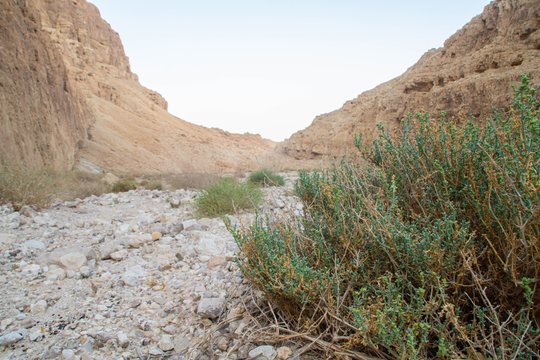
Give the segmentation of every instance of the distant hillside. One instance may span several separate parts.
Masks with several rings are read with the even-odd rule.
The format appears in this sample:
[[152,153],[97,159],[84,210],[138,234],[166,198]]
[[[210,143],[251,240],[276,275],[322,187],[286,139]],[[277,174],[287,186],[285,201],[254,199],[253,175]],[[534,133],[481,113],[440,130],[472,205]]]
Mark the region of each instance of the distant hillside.
[[273,142],[251,134],[239,135],[195,125],[170,115],[167,111],[167,103],[161,95],[140,85],[137,76],[131,72],[129,62],[119,37],[101,17],[97,8],[83,0],[32,0],[0,0],[0,122],[2,129],[0,133],[0,156],[36,166],[48,165],[60,168],[69,168],[80,163],[91,167],[95,165],[110,170],[131,172],[182,171],[228,171],[258,167],[258,158],[276,146]]
[[353,134],[363,133],[363,139],[368,142],[373,141],[378,134],[376,124],[381,123],[386,127],[395,127],[408,112],[427,111],[435,115],[445,110],[450,118],[460,114],[482,118],[491,113],[494,107],[503,107],[512,97],[511,85],[520,84],[520,74],[527,74],[536,86],[540,78],[540,0],[497,0],[486,6],[482,14],[474,18],[445,42],[444,47],[428,51],[419,61],[402,75],[360,95],[356,99],[346,102],[343,107],[330,113],[318,116],[309,127],[296,133],[278,147],[277,152],[302,161],[331,157],[338,158],[347,153],[354,154]]

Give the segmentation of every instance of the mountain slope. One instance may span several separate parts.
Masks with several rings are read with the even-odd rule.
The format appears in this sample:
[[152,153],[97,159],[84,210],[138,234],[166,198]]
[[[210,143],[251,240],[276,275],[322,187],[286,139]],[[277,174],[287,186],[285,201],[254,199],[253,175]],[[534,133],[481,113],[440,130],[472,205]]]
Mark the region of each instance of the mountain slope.
[[363,133],[363,139],[367,142],[373,141],[378,134],[376,124],[381,123],[387,128],[399,126],[400,120],[410,112],[427,111],[435,115],[445,110],[449,117],[471,114],[481,119],[491,113],[494,107],[503,107],[512,97],[511,85],[520,83],[520,74],[527,74],[535,84],[540,80],[540,0],[497,0],[486,6],[482,14],[474,18],[445,42],[444,47],[427,51],[417,63],[400,76],[360,95],[355,99],[344,104],[342,108],[317,117],[309,127],[296,133],[278,147],[277,152],[286,154],[298,160],[311,160],[321,158],[338,158],[345,154],[356,154],[353,144],[353,134]]
[[[2,156],[17,158],[25,162],[39,165],[43,164],[67,168],[81,164],[91,168],[98,167],[121,172],[137,172],[228,171],[258,167],[257,158],[275,147],[275,143],[252,134],[239,135],[195,125],[177,118],[167,112],[167,103],[159,94],[140,85],[137,76],[131,72],[129,62],[119,37],[101,17],[97,8],[84,0],[54,0],[14,1],[0,0],[3,40],[9,50],[2,48],[1,69],[1,87],[2,126],[14,130],[3,136]],[[32,66],[41,69],[41,77],[35,76]],[[19,66],[20,57],[27,59],[28,65]],[[40,103],[30,106],[40,97],[49,107]],[[37,149],[22,144],[44,144]],[[30,117],[23,112],[28,108],[33,110]],[[49,54],[41,57],[40,52]]]

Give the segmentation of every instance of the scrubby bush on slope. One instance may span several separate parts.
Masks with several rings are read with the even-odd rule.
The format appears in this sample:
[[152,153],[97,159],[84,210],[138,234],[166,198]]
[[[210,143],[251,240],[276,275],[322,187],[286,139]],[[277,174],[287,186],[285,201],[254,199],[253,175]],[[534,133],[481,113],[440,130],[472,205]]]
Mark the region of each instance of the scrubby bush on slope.
[[538,117],[540,102],[525,76],[507,113],[497,111],[482,128],[469,122],[459,126],[443,118],[432,120],[427,113],[404,119],[400,134],[394,136],[382,128],[380,139],[365,149],[357,138],[356,144],[370,165],[362,167],[344,161],[329,172],[301,173],[295,190],[304,204],[304,216],[295,222],[267,225],[260,219],[248,229],[231,229],[242,253],[238,261],[244,275],[271,298],[300,330],[310,332],[314,337],[352,351],[361,351],[398,359],[459,358],[531,359],[539,357],[540,315],[538,284],[540,276],[540,135]]

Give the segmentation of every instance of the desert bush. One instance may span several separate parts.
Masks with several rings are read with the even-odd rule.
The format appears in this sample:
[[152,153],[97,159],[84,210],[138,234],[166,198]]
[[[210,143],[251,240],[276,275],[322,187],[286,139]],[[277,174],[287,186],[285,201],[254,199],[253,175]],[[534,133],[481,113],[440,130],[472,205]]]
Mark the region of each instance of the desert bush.
[[127,178],[129,179],[122,179],[115,183],[112,187],[112,191],[117,193],[120,192],[126,192],[131,190],[135,190],[137,187],[137,183],[135,180],[131,179]]
[[261,190],[248,183],[241,183],[233,178],[222,178],[222,179],[201,192],[201,193],[196,199],[196,205],[200,214],[206,216],[213,217],[226,214],[230,214],[240,209],[246,209],[255,207],[261,202],[263,194]]
[[182,173],[178,174],[163,174],[161,181],[175,190],[178,189],[204,189],[211,185],[219,180],[219,178],[217,175],[208,173]]
[[253,184],[260,186],[281,186],[285,185],[285,181],[284,181],[283,177],[275,173],[269,169],[264,169],[253,173],[249,176],[248,181]]
[[25,205],[32,205],[38,208],[44,207],[49,204],[53,197],[54,187],[54,181],[50,175],[51,171],[46,169],[35,170],[25,166],[2,160],[0,162],[0,201],[3,203],[10,203],[17,209]]
[[102,180],[103,174],[90,173],[78,170],[71,171],[59,171],[51,173],[54,179],[55,187],[55,196],[63,200],[71,200],[77,198],[85,198],[92,195],[100,195],[110,191],[111,187]]
[[364,147],[358,138],[355,143],[370,165],[361,167],[344,160],[332,170],[301,174],[295,188],[304,205],[304,216],[295,221],[269,224],[260,218],[249,228],[230,228],[243,254],[237,260],[243,274],[273,300],[300,331],[310,332],[311,338],[351,351],[364,351],[383,357],[402,359],[457,358],[480,359],[531,359],[539,357],[540,315],[538,284],[540,269],[540,137],[538,117],[540,102],[524,76],[508,112],[496,111],[483,127],[470,121],[458,126],[444,117],[434,120],[427,114],[417,114],[404,120],[400,132],[392,134],[381,127],[381,136],[372,146]]
[[32,205],[37,208],[41,208],[46,206],[52,201],[57,199],[62,200],[71,200],[77,198],[83,198],[93,195],[100,195],[110,190],[109,186],[101,180],[103,175],[101,174],[93,174],[78,170],[70,171],[64,171],[49,169],[50,168],[33,169],[24,165],[1,161],[0,164],[0,198],[3,203],[12,203],[15,209],[25,205]]
[[163,190],[163,185],[159,182],[153,182],[144,187],[149,190]]

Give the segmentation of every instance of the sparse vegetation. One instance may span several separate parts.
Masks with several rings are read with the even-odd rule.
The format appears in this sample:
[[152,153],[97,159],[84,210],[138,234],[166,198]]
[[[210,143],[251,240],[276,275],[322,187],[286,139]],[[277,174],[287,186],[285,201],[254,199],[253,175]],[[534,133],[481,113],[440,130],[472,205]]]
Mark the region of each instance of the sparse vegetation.
[[277,174],[271,170],[266,168],[264,169],[253,173],[249,176],[248,181],[253,184],[260,186],[284,186],[285,184],[283,177]]
[[66,200],[77,198],[84,198],[91,195],[99,195],[108,191],[110,187],[101,180],[102,174],[92,174],[77,170],[73,171],[57,171],[46,168],[35,170],[26,166],[5,161],[0,161],[0,199],[2,203],[11,203],[16,210],[25,205],[30,205],[37,208],[41,208],[46,206],[55,199]]
[[183,173],[179,174],[163,174],[159,177],[159,181],[164,184],[165,187],[169,187],[174,190],[179,189],[204,189],[216,182],[219,178],[217,175],[209,173]]
[[96,195],[98,196],[111,190],[110,186],[102,180],[103,174],[90,173],[78,170],[73,171],[57,172],[52,172],[54,179],[56,191],[55,192],[57,197],[63,200],[68,200],[78,198],[85,198],[92,195]]
[[355,358],[362,358],[359,352],[367,352],[382,358],[405,359],[536,359],[540,357],[540,298],[538,289],[540,274],[540,163],[539,99],[525,76],[507,113],[498,111],[481,127],[470,121],[458,126],[444,117],[435,120],[425,113],[405,118],[400,134],[392,134],[382,128],[379,140],[369,147],[363,147],[359,138],[355,142],[369,165],[361,166],[344,161],[329,171],[301,173],[295,189],[304,205],[304,216],[296,221],[268,224],[259,218],[250,228],[230,228],[241,250],[238,262],[243,274],[280,307],[290,325],[313,340],[315,345]]
[[46,169],[34,170],[30,168],[5,161],[0,161],[0,199],[2,203],[12,203],[15,209],[17,209],[25,205],[32,205],[38,208],[48,205],[52,198],[51,194],[54,192],[54,183],[53,179],[50,175],[50,171]]
[[163,185],[159,182],[153,182],[149,184],[147,185],[149,186],[145,186],[146,189],[151,190],[163,190]]
[[213,217],[232,213],[238,210],[256,207],[262,200],[263,194],[261,190],[248,183],[241,183],[233,178],[223,178],[210,186],[199,195],[196,199],[196,203],[199,213],[204,216]]
[[137,183],[134,179],[130,178],[125,178],[127,179],[122,179],[112,185],[112,191],[117,193],[120,192],[125,192],[136,189],[138,184]]

